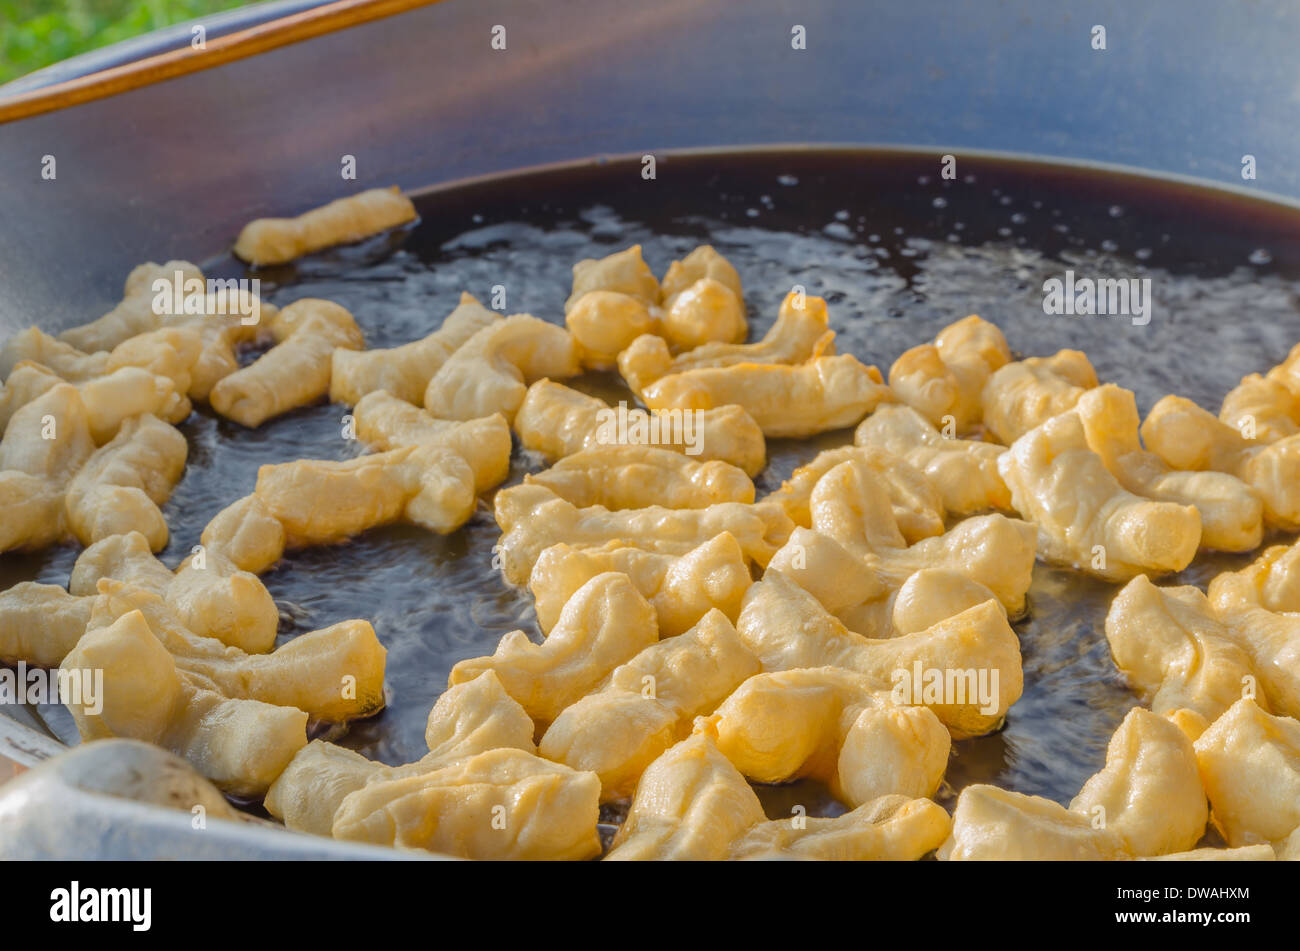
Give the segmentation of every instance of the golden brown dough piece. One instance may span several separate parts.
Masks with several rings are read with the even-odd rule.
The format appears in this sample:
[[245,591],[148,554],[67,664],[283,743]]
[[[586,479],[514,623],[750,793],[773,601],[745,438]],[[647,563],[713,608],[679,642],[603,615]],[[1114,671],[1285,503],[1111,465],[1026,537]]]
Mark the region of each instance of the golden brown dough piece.
[[75,646],[85,632],[95,605],[95,598],[74,596],[59,586],[27,582],[22,582],[0,593],[0,663],[15,664],[20,661],[43,667],[57,667]]
[[743,471],[728,463],[716,460],[697,463],[681,453],[652,447],[635,445],[611,445],[597,447],[566,457],[541,473],[525,476],[525,483],[545,486],[558,496],[580,508],[599,505],[612,510],[641,508],[654,505],[670,508],[701,508],[724,502],[753,503],[754,485]]
[[1246,438],[1269,443],[1300,434],[1300,344],[1292,349],[1283,363],[1270,369],[1265,375],[1253,374],[1244,377],[1238,385],[1225,396],[1219,415],[1220,420],[1237,431]]
[[660,639],[654,610],[625,574],[610,572],[595,576],[572,595],[542,644],[534,644],[521,629],[504,635],[492,655],[459,661],[450,672],[448,682],[451,687],[473,680],[486,671],[494,671],[508,692],[540,726],[550,725],[560,712],[596,688],[611,671]]
[[1174,469],[1223,472],[1234,475],[1256,490],[1263,500],[1265,525],[1290,531],[1300,528],[1300,436],[1285,437],[1269,444],[1245,438],[1240,432],[1189,400],[1167,395],[1154,406],[1141,426],[1141,436],[1147,447]]
[[332,246],[354,243],[414,220],[418,216],[414,207],[397,186],[367,190],[348,197],[337,199],[293,218],[263,218],[252,221],[242,229],[232,249],[237,257],[256,266],[282,264]]
[[948,326],[937,335],[934,342],[914,347],[902,354],[891,367],[888,379],[891,388],[900,400],[933,426],[943,428],[950,420],[955,434],[969,432],[983,421],[982,392],[991,375],[1011,361],[1011,353],[1000,329],[974,314]]
[[252,653],[264,653],[274,646],[280,614],[273,598],[256,575],[238,569],[220,551],[204,552],[186,559],[175,574],[153,555],[148,540],[139,532],[107,536],[86,548],[74,564],[68,587],[72,595],[94,596],[100,580],[107,578],[139,587],[163,597],[186,627],[200,637],[208,637]]
[[[169,423],[180,423],[190,414],[191,404],[183,392],[178,392],[172,380],[138,367],[125,366],[75,384],[85,407],[92,437],[97,445],[103,445],[115,436],[124,420],[145,413],[150,413]],[[6,425],[17,409],[63,382],[61,377],[41,365],[24,361],[18,365],[0,390],[0,424]]]
[[448,358],[430,380],[423,397],[424,407],[435,417],[456,420],[468,420],[500,413],[512,422],[524,399],[529,385],[543,378],[563,378],[577,375],[581,369],[576,344],[567,330],[526,314],[517,314],[494,323],[477,332]]
[[[659,331],[659,322],[642,301],[630,295],[608,290],[587,291],[566,313],[565,323],[577,346],[583,367],[607,371],[615,366],[622,351],[645,335],[651,335]],[[662,342],[661,338],[653,336],[648,338]]]
[[629,296],[639,301],[646,307],[658,305],[660,298],[660,286],[653,273],[643,260],[641,245],[634,246],[599,259],[583,259],[572,267],[573,279],[572,292],[565,305],[566,314],[590,291],[609,291]]
[[894,703],[875,680],[852,671],[827,666],[764,673],[745,680],[697,729],[713,734],[719,750],[749,779],[765,783],[785,782],[805,776],[827,781],[835,797],[855,807],[890,794],[925,799],[939,790],[952,745],[948,733],[934,713],[925,707]]
[[1106,467],[1103,459],[1089,448],[1078,412],[1066,411],[1022,435],[999,460],[999,471],[1011,492],[1014,508],[1038,526],[1038,554],[1048,562],[1072,566],[1110,580],[1127,580],[1140,573],[1178,572],[1192,562],[1201,541],[1200,513],[1193,506],[1145,499],[1124,489]]
[[579,509],[541,485],[524,485],[497,496],[495,516],[504,533],[497,550],[506,579],[513,584],[524,584],[543,550],[563,542],[575,547],[594,548],[616,540],[650,551],[681,555],[725,531],[735,536],[747,558],[763,566],[788,537],[793,526],[783,509],[773,503],[721,503],[698,509],[670,509],[658,506],[612,512],[599,506]]
[[254,494],[238,500],[220,511],[205,527],[201,535],[201,543],[210,554],[226,558],[239,570],[260,574],[274,565],[282,557],[287,541],[285,529],[266,504]]
[[880,479],[887,492],[894,520],[903,539],[909,545],[944,532],[944,502],[930,480],[919,470],[896,455],[878,449],[847,446],[821,452],[808,463],[796,469],[780,488],[765,497],[763,501],[780,503],[796,524],[808,528],[812,523],[811,502],[816,486],[826,474],[843,463],[851,463],[856,477],[861,469],[868,470]]
[[1049,419],[1074,407],[1083,392],[1098,385],[1096,374],[1086,356],[1080,351],[1062,350],[1047,358],[1034,357],[1002,366],[988,380],[981,397],[986,428],[1003,444],[1008,445]]
[[1256,678],[1253,662],[1228,627],[1218,621],[1206,596],[1194,586],[1156,587],[1146,576],[1138,575],[1115,596],[1106,618],[1105,630],[1115,664],[1149,701],[1153,711],[1162,715],[1189,709],[1212,722],[1236,701]]
[[260,467],[254,493],[264,510],[283,525],[287,544],[294,547],[343,541],[368,529],[404,520],[443,535],[463,525],[473,513],[476,504],[474,471],[457,452],[435,446],[417,445],[363,456],[341,462],[306,460]]
[[743,363],[796,365],[817,357],[835,355],[834,332],[829,329],[826,303],[823,298],[790,293],[782,303],[777,321],[761,341],[752,344],[706,343],[673,357],[665,339],[647,332],[631,341],[617,356],[619,370],[631,389],[638,394],[648,385],[665,376],[703,367],[725,367]]
[[451,449],[464,458],[474,471],[476,492],[482,493],[502,483],[508,477],[512,444],[509,425],[501,414],[462,422],[436,419],[424,410],[383,391],[375,391],[361,398],[354,409],[357,438],[376,449],[387,450],[416,445],[430,445]]
[[697,733],[668,749],[645,770],[628,814],[606,858],[612,861],[758,859],[884,860],[916,860],[946,839],[950,826],[946,812],[935,803],[898,796],[882,797],[837,818],[804,818],[767,821],[758,799],[742,775],[717,749],[710,735]]
[[1139,707],[1129,712],[1108,745],[1105,767],[1086,782],[1067,810],[1052,800],[1016,793],[983,784],[963,789],[954,812],[952,836],[938,852],[942,860],[1087,860],[1120,859],[1188,851],[1203,835],[1209,814],[1192,744],[1174,723]]
[[467,683],[449,688],[440,696],[430,712],[426,727],[426,743],[430,752],[413,763],[392,767],[373,761],[349,749],[316,739],[301,750],[268,791],[265,803],[267,811],[293,829],[330,837],[336,813],[346,796],[370,783],[430,773],[454,762],[492,749],[509,748],[534,753],[534,724],[521,707],[509,697],[494,673],[487,672]]
[[1263,504],[1256,491],[1232,475],[1215,472],[1189,472],[1173,470],[1156,454],[1143,449],[1139,440],[1139,420],[1134,393],[1111,384],[1105,384],[1083,394],[1075,407],[1083,427],[1088,447],[1101,457],[1107,468],[1127,491],[1152,499],[1194,506],[1201,515],[1203,547],[1229,551],[1249,551],[1259,546],[1263,532]]
[[743,596],[753,580],[740,543],[728,532],[723,532],[681,556],[647,551],[613,542],[598,548],[577,548],[561,543],[543,550],[529,577],[528,586],[535,599],[535,609],[541,631],[548,632],[555,626],[567,601],[587,582],[608,570],[625,574],[655,609],[661,637],[683,634],[712,609],[719,609],[733,622],[738,616]]
[[107,626],[88,630],[61,664],[61,671],[103,671],[102,710],[85,703],[68,703],[83,739],[126,737],[152,742],[181,756],[226,793],[242,796],[261,796],[306,741],[307,714],[301,710],[250,700],[226,698],[205,686],[202,679],[179,671],[173,659],[139,611],[123,615]]
[[358,350],[364,345],[362,334],[351,314],[345,308],[325,300],[304,297],[280,311],[270,323],[269,331],[277,343],[251,365],[238,370],[220,380],[211,390],[209,401],[217,412],[247,427],[255,428],[269,419],[322,398],[329,392],[331,355],[338,348]]
[[664,337],[678,350],[687,350],[714,342],[737,343],[743,341],[748,331],[742,287],[739,276],[734,267],[711,246],[701,245],[680,261],[673,261],[664,277],[661,287],[663,312],[661,323]]
[[751,416],[741,406],[727,406],[693,413],[671,412],[652,414],[636,408],[610,407],[601,400],[549,380],[542,380],[532,385],[513,423],[524,446],[552,461],[603,445],[625,443],[642,443],[687,454],[701,461],[721,460],[735,465],[752,478],[766,465],[766,447],[763,432]]
[[[935,622],[927,628],[886,639],[869,639],[847,629],[812,596],[779,571],[770,571],[747,592],[736,628],[743,642],[759,658],[765,671],[783,671],[814,667],[841,667],[866,678],[875,691],[892,691],[899,702],[926,706],[958,738],[980,735],[996,730],[1022,692],[1023,678],[1019,642],[997,602],[992,599]],[[914,795],[931,795],[917,790]]]
[[365,395],[379,391],[385,391],[410,404],[421,404],[429,382],[451,355],[479,331],[499,321],[500,316],[484,307],[472,294],[462,293],[459,304],[445,319],[439,329],[421,339],[389,349],[362,350],[338,348],[331,354],[330,401],[355,406]]
[[342,722],[374,714],[384,707],[383,683],[386,653],[368,621],[352,619],[298,636],[271,653],[250,654],[210,638],[198,637],[184,625],[173,608],[154,592],[106,578],[100,582],[88,629],[105,627],[127,614],[141,612],[154,636],[173,657],[176,668],[205,687],[232,699],[255,700],[277,706],[299,708],[313,718],[328,722]]
[[69,531],[65,497],[67,486],[95,450],[89,430],[88,414],[74,385],[59,384],[17,411],[10,420],[0,444],[0,511],[5,512],[0,524],[0,551],[41,548],[64,539]]
[[68,485],[66,496],[67,525],[84,546],[113,535],[139,531],[145,536],[154,551],[160,551],[167,543],[169,532],[160,508],[167,500],[183,472],[188,452],[187,441],[178,431],[148,413],[125,421],[114,439],[93,453]]
[[683,409],[706,410],[733,404],[744,407],[768,437],[801,437],[854,425],[883,402],[893,399],[878,370],[847,355],[818,357],[798,366],[763,364],[740,364],[717,368],[697,368],[661,378],[645,388],[641,396],[652,410]]
[[517,749],[496,749],[454,762],[434,772],[367,784],[344,799],[333,821],[334,838],[428,850],[473,859],[498,860],[582,860],[599,856],[599,780],[590,772],[577,771]]
[[990,443],[947,437],[934,428],[923,416],[910,406],[883,405],[861,423],[855,432],[855,445],[891,453],[921,471],[933,486],[942,502],[942,509],[952,516],[963,516],[993,509],[1011,509],[1011,496],[998,469],[998,461],[1006,449]]
[[1300,825],[1300,724],[1294,718],[1268,715],[1250,698],[1242,698],[1219,717],[1195,742],[1196,758],[1212,810],[1212,822],[1231,847],[1286,840]]
[[576,769],[591,770],[600,777],[602,802],[631,795],[644,769],[665,750],[689,733],[693,718],[712,712],[743,681],[759,671],[759,662],[741,641],[732,625],[720,611],[711,611],[689,632],[654,644],[614,670],[603,687],[564,709],[548,728],[539,745],[540,755]]

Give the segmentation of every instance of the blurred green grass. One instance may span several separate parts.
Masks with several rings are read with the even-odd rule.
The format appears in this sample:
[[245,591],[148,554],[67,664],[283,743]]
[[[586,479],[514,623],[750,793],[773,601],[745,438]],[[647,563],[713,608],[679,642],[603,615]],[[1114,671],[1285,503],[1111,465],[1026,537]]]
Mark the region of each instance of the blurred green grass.
[[0,0],[0,83],[4,83],[55,62],[163,27],[248,4],[251,0]]

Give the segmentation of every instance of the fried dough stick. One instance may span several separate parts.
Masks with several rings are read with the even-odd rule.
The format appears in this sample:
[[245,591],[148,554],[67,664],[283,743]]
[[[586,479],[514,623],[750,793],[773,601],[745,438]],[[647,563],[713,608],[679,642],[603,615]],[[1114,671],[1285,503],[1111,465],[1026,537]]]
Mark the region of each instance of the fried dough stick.
[[733,626],[720,611],[710,611],[692,630],[648,647],[614,670],[603,687],[564,709],[545,732],[539,745],[540,755],[579,770],[590,770],[600,777],[602,802],[631,795],[643,770],[665,750],[688,734],[694,717],[711,713],[736,687],[759,670],[759,662],[738,637]]
[[628,814],[606,858],[611,861],[650,860],[795,859],[848,860],[913,860],[938,847],[947,836],[951,824],[945,811],[933,802],[897,796],[882,797],[837,818],[809,818],[797,823],[787,820],[766,820],[760,802],[740,772],[718,751],[712,738],[705,733],[697,733],[668,749],[645,770]]
[[277,343],[252,364],[223,377],[211,390],[209,401],[217,412],[249,428],[256,428],[269,419],[299,407],[308,405],[325,396],[330,388],[331,355],[337,349],[361,350],[363,343],[362,334],[351,314],[344,308],[326,300],[303,298],[287,306],[270,322],[269,331]]
[[63,540],[69,532],[65,495],[69,483],[96,450],[90,434],[87,412],[75,387],[69,384],[60,384],[17,411],[11,419],[0,442],[0,509],[5,513],[0,525],[0,551],[41,548]]
[[624,574],[654,608],[661,637],[675,636],[688,630],[712,609],[720,609],[733,623],[739,613],[742,597],[752,583],[750,568],[736,537],[725,531],[684,554],[675,555],[652,552],[611,542],[598,548],[577,548],[561,543],[543,550],[529,576],[528,587],[533,595],[539,626],[545,634],[555,627],[567,602],[582,586],[608,570]]
[[112,440],[92,454],[68,485],[66,496],[67,525],[84,546],[114,535],[140,530],[155,552],[165,547],[170,533],[159,506],[166,502],[183,472],[188,452],[188,443],[180,432],[150,414],[145,414],[126,421]]
[[649,332],[637,337],[617,356],[619,370],[631,389],[638,394],[648,385],[663,377],[693,369],[708,367],[725,367],[743,363],[796,365],[817,357],[835,355],[834,332],[830,330],[826,304],[823,298],[790,293],[782,302],[777,320],[762,340],[752,344],[706,343],[673,357],[665,339]]
[[349,749],[321,740],[314,740],[296,755],[268,792],[265,803],[267,810],[291,829],[331,836],[336,812],[348,795],[371,783],[432,773],[447,765],[488,750],[510,748],[534,753],[534,724],[522,708],[505,691],[495,674],[489,670],[469,682],[450,687],[440,696],[429,714],[425,737],[430,753],[415,762],[394,768],[369,759]]
[[611,445],[597,447],[566,457],[539,474],[525,476],[525,484],[543,486],[581,509],[598,505],[613,510],[642,508],[654,505],[678,509],[697,509],[724,502],[753,503],[755,494],[752,481],[741,469],[720,460],[699,462],[669,450],[637,445]]
[[494,672],[508,692],[540,726],[549,725],[562,711],[595,689],[617,666],[631,660],[642,650],[658,642],[659,633],[654,610],[625,574],[610,572],[596,576],[581,587],[567,602],[558,620],[541,645],[532,643],[524,632],[519,629],[503,636],[493,655],[462,660],[453,667],[448,678],[449,687],[472,681],[486,671]]
[[985,427],[1003,444],[1010,445],[1023,435],[1054,416],[1073,408],[1085,391],[1098,385],[1096,374],[1086,356],[1080,351],[1062,350],[1047,358],[1032,357],[1000,367],[988,380],[981,395]]
[[1011,353],[1000,329],[976,315],[971,315],[948,326],[937,335],[933,343],[922,344],[903,353],[890,368],[888,380],[891,388],[900,400],[933,426],[942,428],[950,417],[957,433],[968,433],[983,421],[982,392],[991,375],[1011,361]]
[[337,245],[354,243],[414,220],[418,216],[414,206],[397,186],[367,190],[348,197],[337,199],[293,218],[263,218],[252,221],[241,230],[232,250],[237,257],[256,266],[284,264],[297,258]]
[[1084,860],[1119,859],[1184,852],[1192,848],[1204,833],[1209,813],[1193,744],[1172,721],[1138,707],[1129,712],[1108,744],[1105,767],[1085,783],[1067,809],[1043,797],[1029,796],[986,785],[974,785],[962,790],[954,813],[952,835],[938,853],[942,860]]
[[[655,447],[681,452],[702,461],[721,460],[735,465],[752,478],[764,468],[767,450],[762,430],[744,408],[732,405],[688,414],[668,412],[654,415],[638,408],[624,409],[625,427],[630,435],[637,426],[649,433],[659,432]],[[618,441],[617,412],[599,399],[549,380],[533,383],[513,423],[525,448],[540,453],[551,461]]]
[[411,404],[421,404],[429,381],[447,360],[477,332],[499,321],[500,316],[486,308],[471,294],[462,293],[459,304],[445,319],[439,329],[423,338],[394,348],[365,350],[338,348],[331,354],[330,401],[356,406],[365,395],[384,390],[396,398]]

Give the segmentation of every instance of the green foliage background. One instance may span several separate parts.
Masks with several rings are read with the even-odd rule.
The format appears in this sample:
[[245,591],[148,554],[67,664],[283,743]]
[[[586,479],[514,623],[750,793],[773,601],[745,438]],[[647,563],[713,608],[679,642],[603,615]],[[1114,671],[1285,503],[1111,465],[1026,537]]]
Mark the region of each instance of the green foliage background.
[[0,0],[0,84],[61,60],[163,27],[247,4],[250,0]]

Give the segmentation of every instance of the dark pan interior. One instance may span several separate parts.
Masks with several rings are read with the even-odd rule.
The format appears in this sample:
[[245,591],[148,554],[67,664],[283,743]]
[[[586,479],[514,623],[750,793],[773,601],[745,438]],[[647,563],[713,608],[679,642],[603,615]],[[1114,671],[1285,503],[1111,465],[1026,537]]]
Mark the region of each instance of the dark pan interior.
[[[642,179],[640,157],[578,164],[442,187],[416,195],[422,221],[411,229],[258,273],[267,297],[279,306],[306,295],[333,299],[353,311],[371,348],[397,345],[430,332],[466,289],[488,302],[495,284],[506,288],[506,309],[561,323],[572,263],[639,242],[656,273],[700,242],[711,242],[737,265],[745,285],[752,339],[771,327],[780,299],[797,283],[828,300],[839,349],[886,370],[902,351],[970,312],[996,322],[1020,355],[1047,354],[1065,346],[1085,350],[1102,378],[1135,390],[1142,413],[1167,392],[1185,395],[1212,409],[1242,375],[1272,366],[1300,339],[1300,216],[1293,209],[1184,184],[1073,166],[962,156],[955,181],[942,179],[937,154],[904,151],[758,150],[659,155],[655,180]],[[519,626],[536,634],[529,595],[506,585],[490,563],[498,532],[486,501],[468,526],[445,538],[407,527],[375,530],[345,545],[294,552],[264,578],[282,608],[281,640],[352,616],[370,619],[388,650],[389,707],[378,717],[351,725],[339,742],[392,764],[422,755],[424,720],[455,661],[491,651],[502,634]],[[1067,801],[1101,762],[1112,730],[1135,700],[1111,664],[1101,625],[1115,586],[1038,565],[1027,619],[1019,623],[1027,685],[1001,733],[957,744],[944,796],[977,781]],[[182,426],[192,446],[187,473],[165,510],[173,534],[163,560],[174,565],[217,510],[251,490],[258,465],[305,457],[342,459],[359,450],[342,437],[344,406],[319,404],[249,430],[200,410]],[[1121,317],[1047,316],[1042,309],[1043,281],[1072,268],[1080,277],[1151,278],[1154,306],[1149,326]],[[65,584],[77,550],[67,546],[32,555],[0,555],[0,586],[28,579]],[[849,430],[806,441],[773,441],[759,490],[771,489],[817,450],[851,440]],[[815,783],[761,791],[772,816],[786,816],[795,802],[820,815],[840,809]],[[1246,557],[1201,556],[1179,580],[1200,582]],[[577,385],[614,400],[627,397],[614,377],[592,375]],[[37,711],[57,736],[76,741],[67,711],[47,707]],[[241,264],[224,255],[201,263],[211,276],[243,276]],[[517,449],[511,482],[540,467]]]

